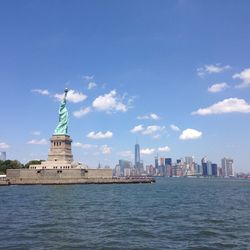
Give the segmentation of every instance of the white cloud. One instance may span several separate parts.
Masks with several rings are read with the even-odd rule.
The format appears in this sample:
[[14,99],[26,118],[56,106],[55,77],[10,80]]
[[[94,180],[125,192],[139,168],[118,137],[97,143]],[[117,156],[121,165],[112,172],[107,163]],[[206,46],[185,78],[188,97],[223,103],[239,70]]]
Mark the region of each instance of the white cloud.
[[49,95],[50,94],[48,90],[46,89],[34,89],[30,91],[35,92],[40,94],[43,95]]
[[184,130],[180,136],[179,139],[184,140],[198,139],[202,136],[202,132],[201,132],[197,130],[188,128],[189,129]]
[[[78,103],[84,101],[87,97],[86,95],[80,92],[78,92],[74,90],[69,90],[67,96],[67,101],[75,103]],[[58,94],[58,93],[54,95],[55,98],[60,101],[63,99],[64,95],[64,93],[60,94]]]
[[98,86],[97,85],[95,82],[89,82],[88,85],[88,90],[90,90]]
[[91,112],[91,108],[89,107],[85,107],[87,108],[83,108],[77,111],[73,112],[73,114],[76,118],[80,118],[86,115]]
[[45,139],[38,140],[34,139],[31,140],[27,142],[27,144],[38,145],[46,145],[47,144],[47,140]]
[[160,152],[169,152],[170,150],[171,149],[167,146],[163,147],[159,147],[158,150]]
[[108,145],[104,144],[106,145],[102,145],[100,148],[102,154],[110,154],[111,153],[111,149]]
[[150,113],[150,114],[142,116],[138,116],[137,119],[140,120],[146,120],[150,119],[155,120],[159,120],[160,118],[157,114],[153,113]]
[[143,131],[142,132],[143,135],[151,135],[157,132],[163,131],[165,128],[165,126],[162,126],[152,125],[150,126],[149,126]]
[[100,111],[104,111],[108,113],[110,113],[116,111],[125,112],[128,110],[128,106],[127,105],[123,103],[123,98],[118,97],[116,92],[117,91],[113,90],[111,92],[102,96],[97,97],[93,102],[92,104],[94,108]]
[[161,132],[163,132],[165,128],[165,126],[161,126],[153,125],[145,127],[143,125],[139,125],[137,126],[136,126],[132,129],[129,131],[132,133],[141,133],[143,135],[150,135],[155,139],[159,139],[161,135]]
[[181,129],[177,126],[173,124],[171,124],[170,127],[173,131],[179,132],[180,130]]
[[228,65],[222,66],[220,66],[220,64],[211,65],[213,64],[209,65],[206,65],[203,67],[197,69],[197,72],[198,76],[202,77],[206,75],[206,74],[210,74],[223,72],[231,68],[232,67]]
[[241,83],[237,85],[236,84],[236,88],[245,88],[250,86],[250,68],[248,68],[246,69],[241,72],[234,75],[233,76],[234,79],[238,79],[242,80],[242,83]]
[[90,138],[91,139],[108,139],[113,137],[113,133],[109,131],[105,132],[95,132],[93,131],[89,133],[89,135],[88,133],[86,137]]
[[155,151],[155,149],[153,148],[144,148],[146,149],[141,149],[140,152],[141,154],[146,155],[150,155],[154,153]]
[[197,110],[197,111],[192,112],[193,115],[208,115],[215,114],[232,113],[236,112],[241,113],[250,113],[250,104],[245,101],[244,99],[232,98],[227,98],[229,99],[224,99],[224,100],[214,104],[206,108],[202,108]]
[[10,147],[10,145],[8,145],[8,144],[4,142],[0,142],[0,149],[6,149]]
[[39,131],[35,131],[31,132],[32,135],[36,135],[37,136],[41,135],[41,132]]
[[131,158],[133,157],[133,153],[129,150],[125,151],[122,151],[117,153],[117,155],[124,157]]
[[98,147],[96,145],[88,144],[83,144],[79,142],[77,142],[73,143],[74,148],[75,147],[78,147],[84,149],[90,149]]
[[129,131],[132,133],[138,133],[144,130],[144,126],[143,125],[139,125],[137,126],[136,126],[132,129]]
[[94,79],[94,75],[89,76],[91,75],[85,75],[81,77],[83,78],[83,79],[87,81],[90,81]]
[[215,93],[217,93],[222,91],[230,87],[229,86],[226,82],[225,82],[220,83],[214,84],[208,88],[208,92]]

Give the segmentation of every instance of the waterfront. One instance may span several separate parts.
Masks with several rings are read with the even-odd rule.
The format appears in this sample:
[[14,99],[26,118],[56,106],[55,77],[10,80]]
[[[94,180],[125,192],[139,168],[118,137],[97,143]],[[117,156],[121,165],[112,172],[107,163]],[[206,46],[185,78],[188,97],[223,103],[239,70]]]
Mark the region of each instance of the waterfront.
[[0,249],[250,249],[250,180],[214,179],[164,178],[158,178],[156,184],[106,185],[81,185],[59,186],[10,186],[0,187],[1,198]]

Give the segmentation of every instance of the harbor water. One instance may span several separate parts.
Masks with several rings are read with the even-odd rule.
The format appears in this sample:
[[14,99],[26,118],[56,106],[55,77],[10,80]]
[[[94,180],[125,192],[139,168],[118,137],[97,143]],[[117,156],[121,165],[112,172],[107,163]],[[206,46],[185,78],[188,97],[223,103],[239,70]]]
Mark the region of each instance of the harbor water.
[[101,185],[17,186],[0,186],[0,249],[148,249],[250,249],[250,180],[225,179],[157,178],[156,184]]

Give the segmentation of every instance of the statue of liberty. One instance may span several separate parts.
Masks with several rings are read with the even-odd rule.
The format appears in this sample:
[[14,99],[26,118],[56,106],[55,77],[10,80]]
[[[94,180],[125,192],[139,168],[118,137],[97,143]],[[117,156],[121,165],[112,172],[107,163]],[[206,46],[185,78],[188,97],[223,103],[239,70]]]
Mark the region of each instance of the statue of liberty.
[[59,123],[55,130],[54,135],[67,135],[68,129],[68,112],[66,106],[66,99],[68,91],[67,87],[64,91],[64,97],[61,103],[59,111]]

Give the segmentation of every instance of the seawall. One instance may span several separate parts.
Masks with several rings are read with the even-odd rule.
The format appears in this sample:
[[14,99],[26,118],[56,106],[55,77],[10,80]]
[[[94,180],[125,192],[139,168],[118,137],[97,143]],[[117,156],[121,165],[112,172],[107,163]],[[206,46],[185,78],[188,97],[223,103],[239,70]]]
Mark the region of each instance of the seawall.
[[136,184],[149,183],[153,183],[156,181],[152,178],[129,178],[125,179],[121,178],[105,178],[107,179],[101,178],[89,178],[87,179],[72,179],[56,180],[50,179],[52,180],[37,180],[33,179],[19,180],[21,179],[11,180],[2,181],[1,180],[0,185],[60,185],[79,184]]
[[117,178],[112,178],[112,169],[61,169],[63,170],[47,169],[38,170],[32,169],[8,169],[6,179],[1,181],[0,185],[56,185],[79,184],[125,184],[148,183],[154,183],[155,181],[154,179],[149,177]]

